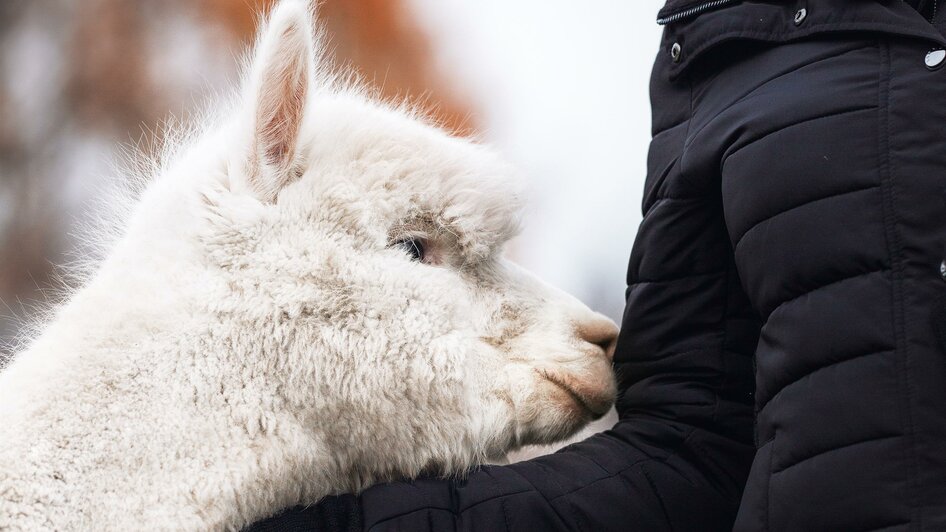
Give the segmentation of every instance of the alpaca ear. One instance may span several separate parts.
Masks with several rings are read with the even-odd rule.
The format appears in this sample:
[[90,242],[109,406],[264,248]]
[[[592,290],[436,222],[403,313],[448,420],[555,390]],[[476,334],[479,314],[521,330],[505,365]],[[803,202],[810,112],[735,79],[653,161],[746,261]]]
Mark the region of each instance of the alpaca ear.
[[246,172],[250,187],[262,201],[274,202],[279,191],[295,178],[299,158],[298,141],[308,98],[312,89],[315,66],[315,46],[311,22],[312,15],[305,0],[284,0],[272,12],[255,50],[248,88],[253,126],[251,151]]

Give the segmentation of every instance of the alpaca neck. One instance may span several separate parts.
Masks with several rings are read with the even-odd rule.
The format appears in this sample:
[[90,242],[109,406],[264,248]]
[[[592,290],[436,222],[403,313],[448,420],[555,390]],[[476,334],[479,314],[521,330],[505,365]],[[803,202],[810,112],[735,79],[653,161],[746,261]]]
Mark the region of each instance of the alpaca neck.
[[318,442],[293,419],[262,414],[273,400],[271,392],[252,377],[241,380],[218,362],[224,358],[209,336],[183,331],[169,343],[164,332],[129,326],[116,340],[101,341],[65,320],[54,326],[0,376],[0,488],[0,529],[4,515],[19,515],[23,508],[45,507],[39,528],[86,529],[105,522],[117,529],[145,529],[174,523],[173,528],[187,530],[238,528],[263,517],[274,507],[286,507],[323,497],[311,486],[326,486],[327,479],[314,482],[311,476],[332,470]]
[[[300,460],[290,458],[302,441],[317,449],[318,445],[294,420],[262,416],[263,411],[272,412],[275,393],[263,375],[248,374],[243,364],[249,357],[234,350],[225,328],[192,296],[209,289],[197,268],[170,265],[131,246],[119,245],[93,278],[64,305],[38,338],[0,374],[0,493],[15,493],[9,500],[0,495],[0,529],[4,515],[15,515],[38,504],[48,508],[39,527],[69,529],[107,522],[118,528],[136,529],[171,522],[179,529],[237,528],[244,524],[231,519],[261,519],[260,500],[275,501],[284,506],[301,503]],[[328,469],[309,462],[304,471]],[[54,501],[44,500],[51,493],[63,495]],[[325,494],[307,493],[311,500]],[[270,490],[263,499],[259,490]]]

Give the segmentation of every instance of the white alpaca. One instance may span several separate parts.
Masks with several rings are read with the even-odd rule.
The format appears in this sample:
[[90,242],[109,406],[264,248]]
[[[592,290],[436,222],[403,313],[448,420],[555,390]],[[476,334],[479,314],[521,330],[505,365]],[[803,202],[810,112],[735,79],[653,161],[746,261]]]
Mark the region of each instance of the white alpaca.
[[0,375],[0,529],[175,530],[236,529],[284,508],[427,470],[453,475],[524,444],[556,442],[608,410],[615,394],[610,362],[615,326],[570,297],[545,286],[500,258],[502,247],[516,230],[518,195],[508,169],[486,148],[449,135],[330,79],[321,69],[306,3],[290,0],[276,8],[263,32],[241,97],[223,121],[183,145],[145,190],[105,261]]

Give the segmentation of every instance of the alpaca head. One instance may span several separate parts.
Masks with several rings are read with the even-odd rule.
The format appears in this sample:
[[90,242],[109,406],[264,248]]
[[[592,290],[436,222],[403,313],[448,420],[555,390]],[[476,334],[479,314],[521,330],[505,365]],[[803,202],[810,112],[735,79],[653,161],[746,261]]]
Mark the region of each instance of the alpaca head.
[[257,45],[239,105],[224,129],[192,147],[187,174],[201,174],[191,202],[202,220],[195,253],[217,291],[206,296],[209,317],[239,324],[230,348],[243,353],[239,363],[262,368],[279,399],[272,403],[333,450],[336,462],[376,478],[379,472],[414,473],[427,468],[450,470],[499,455],[517,445],[558,441],[609,410],[615,391],[610,360],[617,331],[613,323],[571,297],[543,284],[502,258],[503,245],[516,233],[520,193],[510,170],[486,147],[450,136],[400,108],[389,107],[329,79],[322,67],[307,7],[303,2],[283,2],[273,12]]

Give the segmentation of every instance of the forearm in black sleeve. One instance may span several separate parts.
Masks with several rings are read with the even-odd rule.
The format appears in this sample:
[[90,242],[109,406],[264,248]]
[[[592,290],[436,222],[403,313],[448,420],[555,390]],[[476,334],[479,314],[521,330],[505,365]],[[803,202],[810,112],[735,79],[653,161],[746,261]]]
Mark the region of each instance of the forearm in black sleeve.
[[424,480],[386,484],[369,489],[357,500],[352,496],[334,498],[311,508],[295,509],[253,526],[255,531],[325,530],[412,531],[515,531],[700,530],[730,530],[741,487],[741,479],[731,477],[751,455],[751,447],[680,426],[644,419],[623,421],[610,430],[554,454],[508,466],[483,467],[462,481]]
[[[656,420],[628,420],[607,431],[555,454],[508,466],[486,467],[471,474],[465,482],[423,481],[390,484],[373,488],[362,496],[364,529],[375,532],[400,530],[409,531],[522,531],[695,530],[730,530],[741,490],[741,479],[731,477],[730,469],[740,470],[751,456],[751,447]],[[730,457],[738,464],[725,463],[714,456]]]

